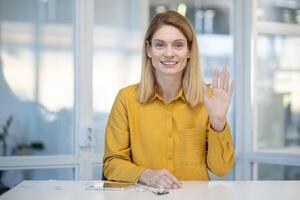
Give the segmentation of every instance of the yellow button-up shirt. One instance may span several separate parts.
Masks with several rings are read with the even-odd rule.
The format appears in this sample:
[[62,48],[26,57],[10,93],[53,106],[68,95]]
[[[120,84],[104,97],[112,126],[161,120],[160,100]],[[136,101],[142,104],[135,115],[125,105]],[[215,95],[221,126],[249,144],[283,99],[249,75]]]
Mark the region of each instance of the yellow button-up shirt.
[[203,103],[191,108],[186,99],[181,89],[176,98],[169,104],[165,104],[158,94],[147,103],[143,104],[139,103],[136,98],[137,90],[137,85],[132,85],[119,91],[111,111],[107,125],[105,141],[105,151],[103,160],[104,166],[104,175],[109,180],[136,182],[144,169],[160,169],[164,168],[169,171],[180,180],[209,180],[208,171],[209,170],[218,176],[224,175],[232,169],[234,162],[234,151],[233,142],[228,124],[226,123],[225,129],[221,132],[216,132],[211,128],[208,114]]

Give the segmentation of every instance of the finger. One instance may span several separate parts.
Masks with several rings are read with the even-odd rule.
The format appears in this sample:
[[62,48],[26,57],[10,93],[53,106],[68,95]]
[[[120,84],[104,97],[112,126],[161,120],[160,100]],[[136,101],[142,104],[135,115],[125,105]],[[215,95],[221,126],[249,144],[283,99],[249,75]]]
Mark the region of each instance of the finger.
[[160,177],[163,182],[164,180],[164,184],[165,182],[167,186],[167,189],[171,189],[173,186],[173,181],[168,177],[166,177],[165,175]]
[[159,188],[170,189],[171,188],[165,181],[160,178],[159,180],[158,178],[158,180],[154,186],[154,187]]
[[214,69],[213,80],[213,88],[218,88],[218,82],[219,76],[219,72],[217,68]]
[[229,72],[227,68],[225,68],[225,73],[223,83],[223,88],[227,93],[229,86]]
[[229,96],[231,97],[233,93],[236,83],[233,79],[230,84],[230,86],[228,92]]
[[160,186],[159,185],[160,175],[159,174],[155,174],[154,176],[150,178],[149,185],[156,187]]
[[171,180],[172,180],[174,186],[178,187],[176,188],[181,188],[182,185],[181,184],[174,175],[169,172],[170,171],[164,170],[165,176],[169,178]]
[[176,189],[181,188],[181,183],[176,179],[177,178],[172,176],[171,174],[171,176],[169,175],[164,176],[167,177],[172,183],[171,182],[171,187],[172,189]]
[[169,189],[177,189],[181,187],[181,183],[179,183],[179,184],[173,181],[169,176],[165,175],[162,177],[161,177],[164,181],[168,183],[169,187]]
[[165,175],[161,176],[160,178],[166,182],[167,184],[172,185],[173,184],[173,180],[168,177]]
[[156,181],[158,182],[154,182],[149,185],[149,186],[157,188],[160,188],[161,187],[158,180]]
[[225,67],[222,67],[221,73],[220,77],[219,88],[224,88],[224,82],[226,74],[226,71]]

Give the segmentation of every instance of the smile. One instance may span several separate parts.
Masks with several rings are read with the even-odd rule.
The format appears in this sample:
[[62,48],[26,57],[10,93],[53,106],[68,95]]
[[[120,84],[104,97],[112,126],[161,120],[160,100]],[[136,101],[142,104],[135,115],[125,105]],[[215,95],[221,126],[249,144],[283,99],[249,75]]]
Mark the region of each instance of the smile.
[[173,61],[161,61],[162,64],[167,67],[173,67],[179,62]]

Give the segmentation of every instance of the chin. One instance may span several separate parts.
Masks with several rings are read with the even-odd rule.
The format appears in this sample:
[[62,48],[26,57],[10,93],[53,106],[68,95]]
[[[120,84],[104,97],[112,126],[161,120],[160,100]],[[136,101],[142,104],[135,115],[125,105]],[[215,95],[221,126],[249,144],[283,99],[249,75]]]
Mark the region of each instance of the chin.
[[174,74],[181,73],[184,69],[185,68],[180,68],[176,66],[176,67],[171,68],[163,67],[162,67],[160,71],[165,72],[163,73]]
[[166,75],[173,75],[181,73],[183,70],[173,69],[163,69],[165,70],[160,70],[160,72]]

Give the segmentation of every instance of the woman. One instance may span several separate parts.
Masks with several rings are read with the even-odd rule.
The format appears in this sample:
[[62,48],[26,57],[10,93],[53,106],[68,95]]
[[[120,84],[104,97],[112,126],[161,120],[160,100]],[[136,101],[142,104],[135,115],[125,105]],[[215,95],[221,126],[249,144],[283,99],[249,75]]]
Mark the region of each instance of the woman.
[[170,189],[176,189],[182,186],[179,180],[209,180],[208,170],[219,176],[223,176],[232,169],[234,162],[234,147],[229,127],[226,121],[226,115],[229,107],[233,89],[233,81],[230,85],[228,70],[223,68],[219,79],[218,69],[214,71],[212,89],[203,83],[200,75],[197,39],[191,23],[183,16],[174,11],[168,11],[155,16],[149,26],[145,36],[143,52],[143,62],[141,80],[139,84],[130,86],[120,90],[113,105],[108,122],[106,132],[104,163],[104,175],[109,180],[133,182],[138,182],[152,186]]

